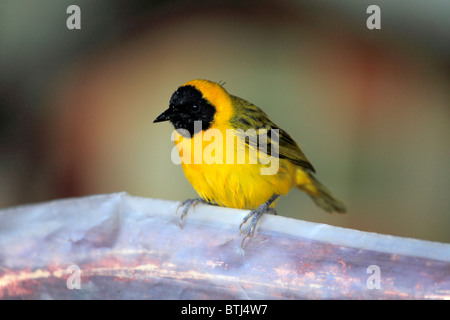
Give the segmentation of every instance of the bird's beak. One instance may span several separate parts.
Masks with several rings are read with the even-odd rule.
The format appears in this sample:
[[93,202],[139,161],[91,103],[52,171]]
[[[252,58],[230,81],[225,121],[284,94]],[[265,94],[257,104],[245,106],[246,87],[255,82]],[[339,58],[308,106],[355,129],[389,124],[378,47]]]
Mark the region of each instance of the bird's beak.
[[160,122],[167,121],[171,119],[172,119],[173,115],[174,115],[173,110],[170,109],[172,108],[169,108],[158,116],[153,122],[154,123]]

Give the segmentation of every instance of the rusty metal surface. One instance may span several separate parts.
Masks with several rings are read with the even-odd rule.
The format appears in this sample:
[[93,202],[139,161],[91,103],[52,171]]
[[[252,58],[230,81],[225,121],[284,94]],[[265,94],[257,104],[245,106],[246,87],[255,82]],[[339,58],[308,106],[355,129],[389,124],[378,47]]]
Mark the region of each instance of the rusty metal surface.
[[[180,230],[175,210],[178,203],[130,196],[124,193],[56,201],[8,209],[0,211],[0,299],[450,299],[450,245],[375,234],[302,221],[278,216],[265,215],[261,220],[254,237],[248,242],[244,252],[240,250],[241,239],[237,230],[245,211],[199,205],[184,219],[184,229]],[[70,288],[76,282],[81,289]],[[75,278],[74,268],[80,271]]]

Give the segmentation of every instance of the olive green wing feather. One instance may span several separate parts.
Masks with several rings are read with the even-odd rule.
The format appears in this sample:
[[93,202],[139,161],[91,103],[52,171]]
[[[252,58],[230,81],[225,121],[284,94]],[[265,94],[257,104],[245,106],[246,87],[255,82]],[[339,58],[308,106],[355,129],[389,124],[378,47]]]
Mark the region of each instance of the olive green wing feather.
[[[267,139],[267,148],[262,148],[257,150],[263,151],[266,149],[266,155],[272,155],[272,150],[278,151],[279,159],[286,159],[299,166],[312,171],[315,172],[315,170],[297,144],[288,133],[273,123],[261,109],[245,100],[231,95],[234,109],[235,108],[234,116],[230,119],[230,124],[233,129],[241,129],[246,132],[249,129],[253,129],[257,130],[262,129],[266,129],[268,134]],[[254,147],[259,147],[259,139],[247,139],[245,143]],[[257,145],[252,145],[252,141],[257,141]]]

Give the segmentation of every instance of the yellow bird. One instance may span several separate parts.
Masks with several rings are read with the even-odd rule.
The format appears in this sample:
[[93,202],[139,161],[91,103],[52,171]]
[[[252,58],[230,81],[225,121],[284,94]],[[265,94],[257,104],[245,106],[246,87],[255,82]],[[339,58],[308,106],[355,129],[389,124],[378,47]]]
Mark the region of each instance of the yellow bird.
[[258,220],[264,212],[275,213],[273,206],[280,195],[286,195],[293,186],[306,192],[318,206],[329,212],[345,212],[345,206],[330,193],[314,176],[315,170],[298,145],[289,134],[273,123],[261,109],[244,99],[231,95],[218,83],[206,80],[192,80],[179,87],[171,97],[168,109],[156,118],[154,122],[170,121],[175,128],[173,136],[185,176],[200,196],[200,199],[189,199],[182,202],[184,206],[180,221],[196,203],[201,202],[228,207],[252,210],[241,222],[239,229],[253,216],[250,225],[242,242],[242,248],[246,237],[252,236]]

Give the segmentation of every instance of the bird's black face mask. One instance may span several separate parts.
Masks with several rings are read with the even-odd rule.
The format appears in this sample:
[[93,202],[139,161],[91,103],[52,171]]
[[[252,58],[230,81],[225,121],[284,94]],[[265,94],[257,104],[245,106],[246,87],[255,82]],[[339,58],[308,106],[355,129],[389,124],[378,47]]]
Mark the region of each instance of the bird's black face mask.
[[[153,122],[157,122],[170,121],[178,132],[182,135],[189,138],[200,131],[209,129],[211,126],[217,109],[207,101],[199,90],[192,86],[188,85],[177,88],[179,89],[171,97],[168,109],[158,116]],[[197,125],[194,124],[198,121]]]

